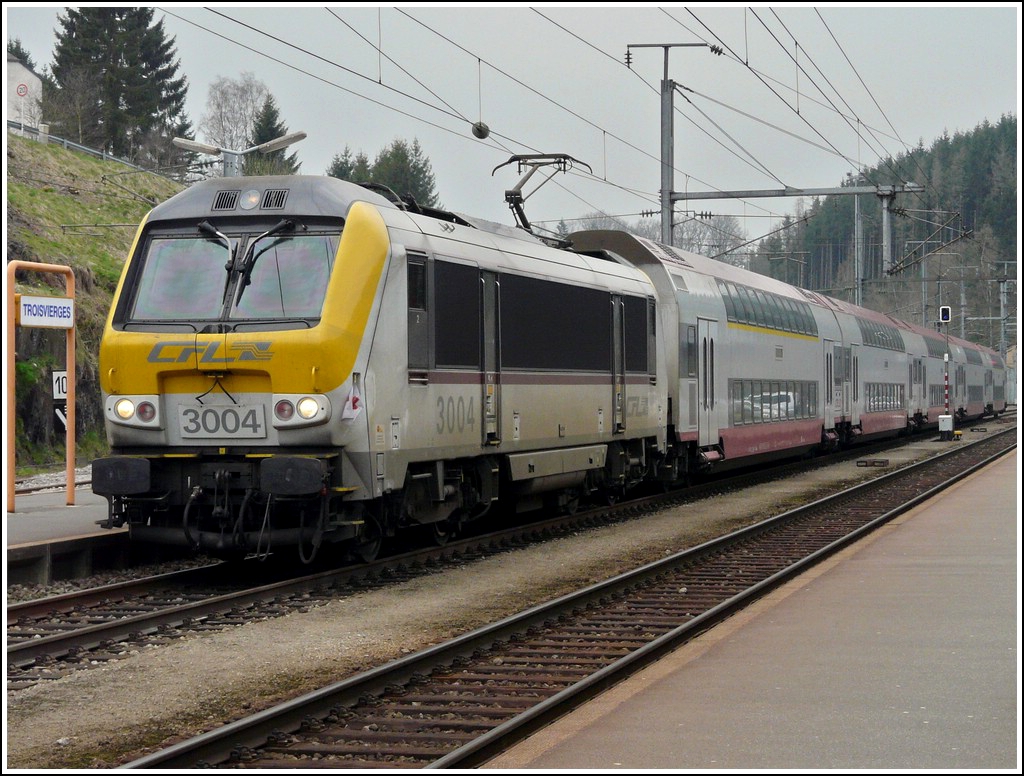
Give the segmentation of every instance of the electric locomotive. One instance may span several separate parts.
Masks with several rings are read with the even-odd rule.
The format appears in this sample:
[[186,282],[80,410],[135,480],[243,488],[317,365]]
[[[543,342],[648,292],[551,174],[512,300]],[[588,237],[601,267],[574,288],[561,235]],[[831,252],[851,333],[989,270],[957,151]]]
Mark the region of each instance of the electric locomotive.
[[647,477],[665,448],[664,399],[659,383],[654,291],[646,275],[632,266],[555,249],[526,232],[427,209],[327,176],[219,178],[197,184],[153,209],[137,232],[99,348],[105,418],[112,455],[93,464],[93,491],[109,499],[108,527],[127,525],[134,540],[184,545],[219,556],[274,552],[292,546],[306,562],[325,544],[340,544],[360,558],[375,556],[383,538],[406,528],[420,528],[438,542],[502,503],[521,510],[547,503],[566,510],[596,490],[610,500]]

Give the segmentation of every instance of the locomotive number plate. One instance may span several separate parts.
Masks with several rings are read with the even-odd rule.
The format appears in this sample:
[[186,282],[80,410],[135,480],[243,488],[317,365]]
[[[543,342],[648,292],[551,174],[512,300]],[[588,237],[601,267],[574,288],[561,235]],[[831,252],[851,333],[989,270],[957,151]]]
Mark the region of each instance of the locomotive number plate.
[[227,406],[193,407],[179,407],[179,422],[182,438],[233,438],[263,438],[267,436],[264,408],[259,405],[231,405]]

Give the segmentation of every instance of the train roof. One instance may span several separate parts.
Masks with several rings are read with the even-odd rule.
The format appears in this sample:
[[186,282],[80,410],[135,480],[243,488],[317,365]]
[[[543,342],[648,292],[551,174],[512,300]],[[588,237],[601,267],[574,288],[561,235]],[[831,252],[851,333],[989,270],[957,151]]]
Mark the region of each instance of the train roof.
[[[594,254],[604,251],[621,256],[626,261],[638,267],[653,264],[686,269],[720,279],[802,298],[812,304],[856,316],[868,321],[896,326],[930,339],[946,341],[947,334],[829,296],[797,287],[745,269],[622,231],[612,230],[590,230],[569,234],[574,250]],[[947,339],[952,344],[998,357],[997,352],[986,346],[967,341],[950,334]]]
[[420,205],[411,196],[400,197],[385,186],[351,182],[328,176],[291,175],[281,176],[218,177],[200,181],[155,207],[150,213],[149,220],[169,221],[193,219],[217,214],[246,215],[282,215],[293,214],[307,216],[344,217],[355,201],[366,202],[384,210],[402,211],[408,214],[471,227],[480,231],[537,245],[548,244],[545,240],[520,228],[506,225],[443,209]]
[[572,233],[568,238],[574,250],[589,254],[597,254],[604,251],[621,256],[623,260],[637,267],[659,265],[669,269],[675,268],[689,270],[699,274],[796,298],[801,297],[801,289],[772,278],[704,256],[670,246],[623,231],[613,230],[592,230]]
[[295,176],[218,177],[198,182],[155,207],[150,213],[149,220],[185,220],[218,215],[283,215],[296,214],[305,216],[344,217],[354,201],[365,201],[382,208],[396,208],[395,204],[383,195],[362,186],[328,176]]

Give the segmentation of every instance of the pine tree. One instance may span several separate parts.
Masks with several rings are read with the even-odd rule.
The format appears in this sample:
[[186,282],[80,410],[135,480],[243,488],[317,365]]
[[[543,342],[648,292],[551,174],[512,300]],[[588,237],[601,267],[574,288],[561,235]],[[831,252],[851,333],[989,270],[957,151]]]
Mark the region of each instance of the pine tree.
[[411,196],[420,206],[438,207],[438,198],[434,188],[435,182],[430,163],[416,139],[410,144],[400,139],[396,139],[376,157],[372,169],[372,182],[379,184],[386,185],[401,197]]
[[[297,159],[297,152],[287,156],[285,148],[268,154],[254,153],[244,155],[242,170],[244,175],[288,175],[297,174],[301,165]],[[268,95],[256,117],[252,128],[251,139],[252,146],[257,146],[288,134],[288,128],[281,120],[274,98]]]
[[[76,103],[80,113],[96,115],[97,136],[104,150],[128,159],[146,161],[154,146],[169,145],[174,134],[190,127],[184,111],[188,79],[177,75],[179,66],[173,40],[166,37],[162,20],[153,24],[154,9],[150,7],[69,7],[65,15],[59,15],[50,94],[57,115],[50,118],[56,124],[74,122],[60,108],[61,104]],[[90,86],[84,98],[95,107],[89,109],[83,105],[82,84]]]
[[362,151],[353,156],[350,149],[347,145],[344,152],[333,157],[331,164],[327,170],[326,175],[348,181],[362,183],[370,181],[372,177],[372,173],[368,157]]
[[379,152],[374,162],[370,164],[367,156],[361,151],[354,156],[347,145],[342,155],[335,155],[326,175],[359,183],[372,183],[388,188],[397,197],[406,201],[410,199],[421,207],[442,208],[435,190],[435,179],[429,162],[417,140],[413,140],[411,144],[401,139],[397,139]]
[[35,71],[36,65],[30,53],[24,47],[20,39],[15,38],[13,40],[9,38],[7,45],[7,53],[16,57],[24,66],[30,70]]

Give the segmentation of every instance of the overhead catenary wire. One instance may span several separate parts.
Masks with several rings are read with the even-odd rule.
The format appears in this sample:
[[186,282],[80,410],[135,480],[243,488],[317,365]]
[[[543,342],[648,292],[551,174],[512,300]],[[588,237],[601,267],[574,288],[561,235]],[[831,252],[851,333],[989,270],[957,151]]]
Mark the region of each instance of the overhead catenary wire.
[[[175,18],[238,46],[316,80],[371,103],[457,136],[464,137],[461,133],[377,100],[350,89],[300,67],[240,42],[236,39],[222,34],[194,21],[168,11],[164,11]],[[366,77],[316,54],[286,41],[276,36],[246,24],[242,24],[247,28],[281,43],[362,78]],[[427,101],[416,98],[395,88],[382,84],[378,84],[396,93],[413,100],[425,106],[441,112],[448,116],[464,120],[459,114],[446,112]],[[517,141],[492,129],[490,137],[499,137],[511,142],[515,142],[519,147],[540,153],[539,149]],[[210,11],[233,23],[241,23],[226,14]],[[628,187],[615,186],[627,192],[634,191]],[[576,194],[563,188],[566,192],[578,198]],[[596,181],[601,181],[601,179],[591,176],[587,176]],[[596,207],[588,203],[584,203],[591,207]],[[508,146],[502,149],[508,151]],[[598,213],[601,208],[595,208]],[[373,79],[367,79],[374,83]]]
[[[894,138],[909,152],[913,152],[913,148],[903,140],[868,86],[865,82],[831,29],[821,14],[819,9],[815,8],[815,12],[819,19],[859,82],[862,86],[894,134]],[[932,176],[920,164],[913,153],[908,153],[907,158],[911,159],[914,165],[923,176],[926,181],[930,182]],[[921,194],[915,194],[919,199]]]
[[[842,158],[849,160],[850,159],[837,148],[815,127],[806,118],[797,112],[796,114],[805,125],[825,143],[831,148],[834,153]],[[687,12],[707,29],[708,33],[712,35],[719,44],[727,49],[738,59],[730,46],[701,21],[691,9],[687,9]],[[757,77],[766,88],[791,110],[793,110],[792,106],[753,69],[747,66],[748,70]]]
[[[478,62],[483,62],[493,69],[497,72],[528,90],[534,94],[541,97],[557,107],[568,112],[569,114],[595,128],[600,130],[606,135],[649,157],[653,160],[658,159],[654,155],[646,152],[618,136],[609,132],[590,120],[556,102],[546,95],[530,86],[503,70],[495,66],[483,59],[473,52],[457,43],[441,33],[431,28],[402,9],[394,9],[408,18],[462,51],[478,59]],[[314,57],[322,61],[363,78],[367,77],[357,73],[349,68],[346,68],[328,59],[301,47],[286,41],[277,36],[236,20],[229,16],[218,11],[209,10],[214,13],[234,23],[237,23],[255,32],[278,41],[303,53]],[[380,83],[379,85],[383,86],[398,94],[402,95],[434,109],[439,110],[436,105],[432,105],[428,102],[414,97],[394,87]],[[450,111],[455,111],[455,109],[420,82],[417,80],[423,87],[448,107]],[[607,182],[607,175],[604,179],[594,176],[582,176],[592,180]],[[447,115],[456,117],[468,122],[468,120],[456,111]],[[521,146],[535,152],[540,150],[523,143],[517,143]],[[492,130],[492,134],[496,134],[501,137],[512,142],[516,142],[510,137],[496,133]],[[578,197],[578,195],[570,191],[559,183],[558,186],[568,193]],[[629,187],[615,186],[624,191],[633,191]],[[339,86],[342,89],[357,96],[363,96],[356,93]],[[273,57],[268,57],[282,64],[288,64]],[[373,47],[372,42],[366,40],[365,36],[359,36]],[[312,74],[298,68],[294,68],[308,75]],[[596,212],[603,212],[601,208],[596,208]],[[437,126],[428,121],[427,123],[433,126]],[[711,186],[711,184],[701,181],[706,185]],[[399,111],[401,113],[408,116],[409,114]],[[376,101],[371,100],[377,104],[382,104]],[[388,60],[394,62],[389,56]],[[291,67],[295,66],[287,65]]]
[[[453,134],[459,135],[460,133],[451,130],[435,122],[430,121],[422,116],[413,115],[409,112],[387,104],[362,94],[353,91],[320,76],[318,76],[299,66],[286,62],[281,59],[269,55],[265,52],[256,50],[238,42],[238,41],[215,32],[206,28],[201,25],[196,25],[203,29],[225,39],[235,43],[251,51],[267,57],[276,62],[334,87],[387,109],[396,111],[401,114],[422,122],[434,127]],[[434,110],[438,110],[446,116],[456,118],[460,121],[467,121],[466,116],[443,99],[436,91],[432,90],[424,83],[416,78],[418,84],[429,92],[438,102],[443,104],[446,107],[443,109],[427,100],[421,100],[412,95],[390,86],[381,84],[376,82],[378,86],[383,86],[390,89],[395,93],[429,107]],[[609,139],[621,143],[652,159],[655,158],[653,154],[648,154],[634,144],[630,143],[594,122],[586,118],[577,112],[567,109],[561,104],[553,103],[562,110],[566,110],[577,119],[582,121],[591,126],[600,130],[605,141]],[[226,14],[217,11],[213,11],[230,22],[240,24],[261,34],[281,42],[308,56],[312,56],[322,61],[328,62],[332,65],[338,67],[349,72],[354,72],[346,68],[342,67],[329,59],[321,56],[305,48],[283,41],[277,36],[258,30],[251,25],[244,24]],[[477,57],[478,70],[482,70],[482,68],[485,64],[500,73],[545,99],[551,101],[549,97],[540,91],[528,86],[520,80],[509,74],[496,68],[484,59],[479,57],[446,36],[433,30],[429,30],[433,33],[438,35],[443,39],[465,52]],[[599,181],[623,191],[635,195],[639,195],[636,186],[625,186],[615,183],[614,180],[610,180],[606,170],[602,177],[597,177],[583,176],[593,180]],[[525,144],[517,143],[514,139],[506,135],[499,133],[495,133],[497,137],[501,138],[505,141],[515,143],[524,148],[529,148],[532,150],[539,150]],[[404,10],[396,9],[408,18],[427,29],[431,29],[429,27]],[[573,34],[574,39],[587,46],[595,51],[600,51],[598,48],[588,43],[580,36]],[[716,127],[722,134],[726,134],[723,127],[716,125]],[[351,28],[351,26],[335,14],[331,14]],[[574,196],[578,196],[573,192],[568,190],[565,186],[560,186],[569,193]],[[753,158],[753,154],[748,151],[745,151],[748,157]],[[550,21],[549,17],[542,14],[537,14],[544,18]],[[601,212],[602,208],[595,208],[596,212]],[[195,24],[189,20],[182,19],[188,23]],[[564,30],[564,27],[555,23],[559,28]],[[705,115],[704,118],[710,121],[710,117]],[[183,18],[174,13],[177,19]],[[746,216],[741,215],[736,217],[742,218]],[[389,57],[386,57],[393,62],[395,61]],[[694,178],[695,181],[697,176],[688,176]],[[602,56],[609,56],[602,52]],[[688,116],[687,120],[693,122]],[[374,45],[371,42],[367,41],[370,45]],[[587,205],[593,207],[589,202]],[[706,133],[708,130],[701,130]],[[581,202],[586,202],[582,198]],[[649,198],[645,201],[650,201]]]
[[[166,12],[182,21],[233,43],[243,48],[317,80],[387,109],[393,110],[410,118],[418,120],[436,128],[461,136],[461,134],[392,106],[388,105],[347,88],[298,66],[242,43],[235,39],[224,35],[196,22],[173,13]],[[313,52],[284,40],[277,36],[241,22],[222,12],[207,9],[230,22],[235,23],[307,55],[373,82],[374,81]],[[416,98],[394,87],[382,84],[378,84],[394,92],[447,115],[464,120],[459,114],[443,110],[427,101]],[[451,44],[472,56],[476,55],[443,35],[433,30],[401,9],[397,9],[406,16]],[[626,192],[635,193],[635,189],[617,184],[599,177],[583,175],[589,179],[605,183]],[[551,101],[546,96],[498,68],[493,69],[540,96]],[[578,195],[558,183],[557,185],[569,194],[579,199],[596,212],[603,212],[601,208],[587,202]],[[639,152],[644,153],[641,149],[612,134],[615,139],[625,143]],[[600,127],[570,110],[569,113],[595,127]],[[516,142],[512,138],[492,131],[492,136],[496,135],[512,142]],[[539,150],[523,143],[516,143],[521,147],[527,148],[532,151],[539,152]],[[562,107],[557,103],[550,101],[557,106]],[[646,154],[653,159],[654,155]]]

